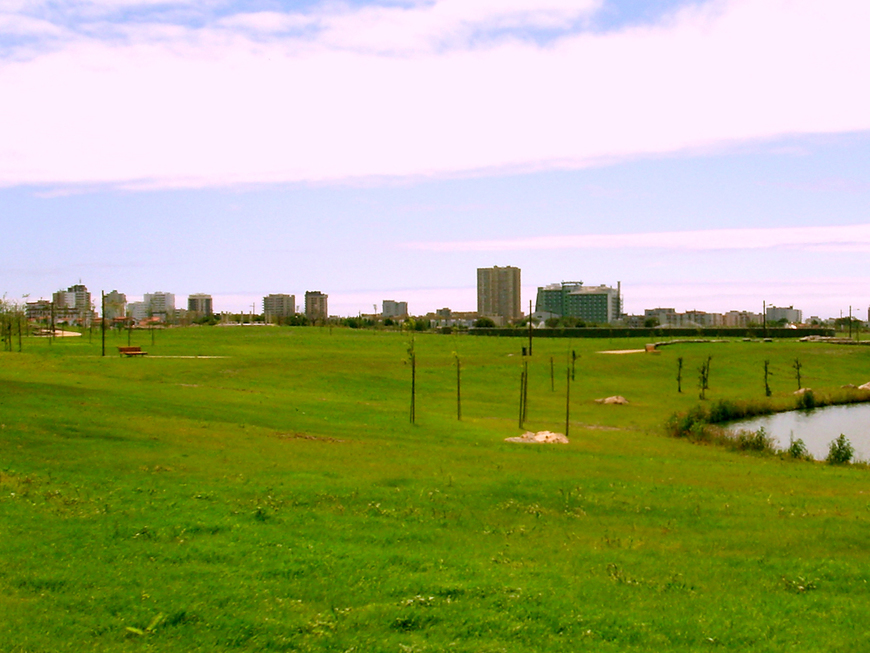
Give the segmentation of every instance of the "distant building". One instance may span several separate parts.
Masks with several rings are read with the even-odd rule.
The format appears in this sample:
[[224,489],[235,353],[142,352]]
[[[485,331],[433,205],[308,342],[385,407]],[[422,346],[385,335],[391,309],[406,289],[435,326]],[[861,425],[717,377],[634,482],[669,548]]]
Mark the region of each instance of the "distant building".
[[496,266],[491,268],[477,268],[477,313],[481,316],[492,318],[497,324],[506,324],[520,319],[523,315],[521,311],[521,269],[512,266],[500,267]]
[[425,318],[428,322],[430,327],[436,328],[441,327],[457,327],[468,328],[472,326],[479,316],[476,312],[464,312],[452,311],[448,308],[443,308],[427,314]]
[[174,321],[176,312],[175,305],[175,297],[174,293],[158,292],[144,294],[143,302],[136,302],[135,309],[131,309],[132,304],[128,305],[128,316],[132,317],[137,321],[155,317],[164,322],[170,322]]
[[408,306],[406,301],[383,300],[382,305],[382,314],[383,318],[396,318],[403,319],[408,317]]
[[581,282],[571,281],[537,288],[536,314],[547,314],[557,317],[573,317],[592,323],[613,323],[620,319],[622,306],[621,283],[615,288],[602,285],[593,287],[585,286]]
[[294,316],[296,311],[295,300],[295,295],[281,294],[271,294],[263,298],[263,309],[264,319],[267,323],[279,321],[282,318]]
[[742,327],[757,326],[762,324],[763,320],[762,314],[745,311],[739,311],[733,310],[723,314],[723,324],[727,327]]
[[328,307],[327,300],[329,296],[319,291],[307,291],[305,295],[305,315],[310,323],[324,323],[328,318]]
[[710,313],[695,310],[682,313],[678,313],[672,308],[657,308],[644,310],[644,323],[654,322],[655,326],[688,328],[729,327],[747,327],[762,324],[762,315],[745,311],[730,311],[724,314],[718,313]]
[[40,321],[48,321],[51,319],[52,309],[52,302],[49,300],[41,299],[34,302],[27,302],[25,309],[26,318],[29,320]]
[[84,285],[79,284],[70,287],[65,291],[61,290],[52,294],[52,302],[54,306],[55,321],[72,323],[77,322],[83,325],[89,324],[93,314],[91,299],[91,294]]
[[126,308],[127,304],[126,295],[114,290],[102,297],[102,302],[104,309],[104,313],[102,317],[109,320],[113,320],[117,318],[122,318],[126,316]]
[[688,327],[711,327],[722,326],[723,322],[723,316],[718,313],[709,313],[702,311],[687,311],[683,316],[683,326]]
[[209,317],[213,314],[213,304],[211,295],[207,294],[194,294],[188,296],[188,312],[194,314],[198,317],[204,316]]
[[766,309],[766,320],[769,324],[783,320],[790,324],[798,324],[802,323],[802,311],[794,308],[791,306],[784,308],[772,306],[768,306]]
[[149,304],[145,301],[140,301],[138,302],[131,302],[127,304],[126,311],[127,317],[131,318],[136,322],[142,322],[150,317]]

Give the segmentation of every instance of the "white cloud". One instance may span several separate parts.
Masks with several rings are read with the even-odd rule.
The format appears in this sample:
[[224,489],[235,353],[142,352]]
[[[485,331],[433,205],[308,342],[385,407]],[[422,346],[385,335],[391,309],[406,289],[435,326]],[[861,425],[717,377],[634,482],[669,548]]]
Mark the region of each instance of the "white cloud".
[[[113,36],[102,40],[80,34],[47,52],[31,51],[29,59],[0,61],[0,184],[106,184],[137,187],[328,181],[385,176],[464,175],[483,171],[577,168],[625,158],[696,150],[793,134],[850,132],[870,129],[870,94],[862,80],[870,78],[870,4],[860,0],[723,1],[680,12],[662,24],[601,34],[575,31],[545,45],[516,37],[475,41],[474,34],[495,27],[565,27],[586,16],[596,3],[549,0],[544,3],[443,0],[404,7],[323,10],[307,15],[243,14],[197,29],[178,24],[153,23],[106,26]],[[302,37],[280,35],[308,21],[319,29]]]
[[216,22],[216,26],[230,30],[242,30],[267,34],[276,34],[308,27],[317,24],[316,18],[300,14],[288,14],[271,11],[255,12],[231,15],[220,19]]
[[475,34],[501,30],[530,29],[569,29],[579,18],[588,17],[600,4],[600,0],[538,0],[533,3],[526,0],[439,0],[429,3],[418,3],[407,7],[385,6],[370,6],[357,11],[326,15],[322,19],[323,31],[320,37],[323,43],[342,49],[356,49],[375,52],[424,52],[446,46],[464,45]]
[[443,242],[415,242],[403,244],[406,249],[440,252],[479,252],[578,249],[656,249],[696,251],[789,248],[834,252],[870,252],[870,224],[840,226],[724,229],[646,233],[564,235],[495,240]]
[[11,35],[15,35],[21,37],[55,37],[63,35],[65,33],[64,29],[49,21],[31,17],[13,14],[4,14],[0,13],[0,34]]

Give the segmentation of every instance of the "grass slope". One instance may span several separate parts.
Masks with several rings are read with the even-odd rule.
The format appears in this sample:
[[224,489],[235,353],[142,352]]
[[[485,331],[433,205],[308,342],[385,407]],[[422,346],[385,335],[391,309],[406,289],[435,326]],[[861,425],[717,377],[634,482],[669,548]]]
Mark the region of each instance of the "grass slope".
[[[566,358],[572,348],[579,356],[571,397],[571,445],[536,446],[504,443],[517,433],[521,340],[418,335],[418,424],[409,424],[408,335],[312,328],[189,328],[132,336],[151,355],[140,359],[102,358],[97,337],[26,341],[24,353],[0,353],[0,651],[533,651],[860,650],[868,646],[867,470],[730,452],[664,437],[662,426],[669,415],[697,404],[697,367],[712,354],[709,400],[764,398],[763,360],[770,359],[775,400],[782,401],[796,388],[790,364],[800,357],[804,385],[820,389],[869,380],[868,349],[786,342],[673,345],[656,354],[602,355],[595,350],[643,347],[643,341],[536,341],[531,366],[527,428],[564,431]],[[454,351],[462,359],[463,421],[456,421]],[[629,398],[628,406],[603,406],[592,400],[617,393]],[[684,357],[683,395],[676,392],[676,359]],[[555,392],[550,389],[550,356],[556,364]],[[127,338],[110,335],[109,352]]]

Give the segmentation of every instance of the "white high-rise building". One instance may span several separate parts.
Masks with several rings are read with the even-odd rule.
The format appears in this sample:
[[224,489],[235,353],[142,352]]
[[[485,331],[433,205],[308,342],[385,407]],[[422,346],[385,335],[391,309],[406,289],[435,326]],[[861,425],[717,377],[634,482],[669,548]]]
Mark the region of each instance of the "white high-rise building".
[[164,321],[168,322],[173,320],[175,316],[175,297],[174,293],[157,292],[152,293],[146,293],[144,296],[144,302],[146,306],[147,315],[144,317],[157,317]]

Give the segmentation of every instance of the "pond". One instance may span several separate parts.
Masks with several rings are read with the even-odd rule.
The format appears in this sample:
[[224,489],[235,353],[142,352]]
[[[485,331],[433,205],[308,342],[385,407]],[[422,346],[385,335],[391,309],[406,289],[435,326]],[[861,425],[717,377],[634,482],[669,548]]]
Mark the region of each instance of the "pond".
[[774,440],[775,446],[781,450],[789,447],[791,440],[803,440],[810,454],[817,460],[824,460],[828,454],[830,442],[843,433],[855,448],[853,460],[870,461],[870,403],[830,406],[809,411],[790,411],[731,423],[727,426],[732,430],[748,430],[753,431],[763,428]]

